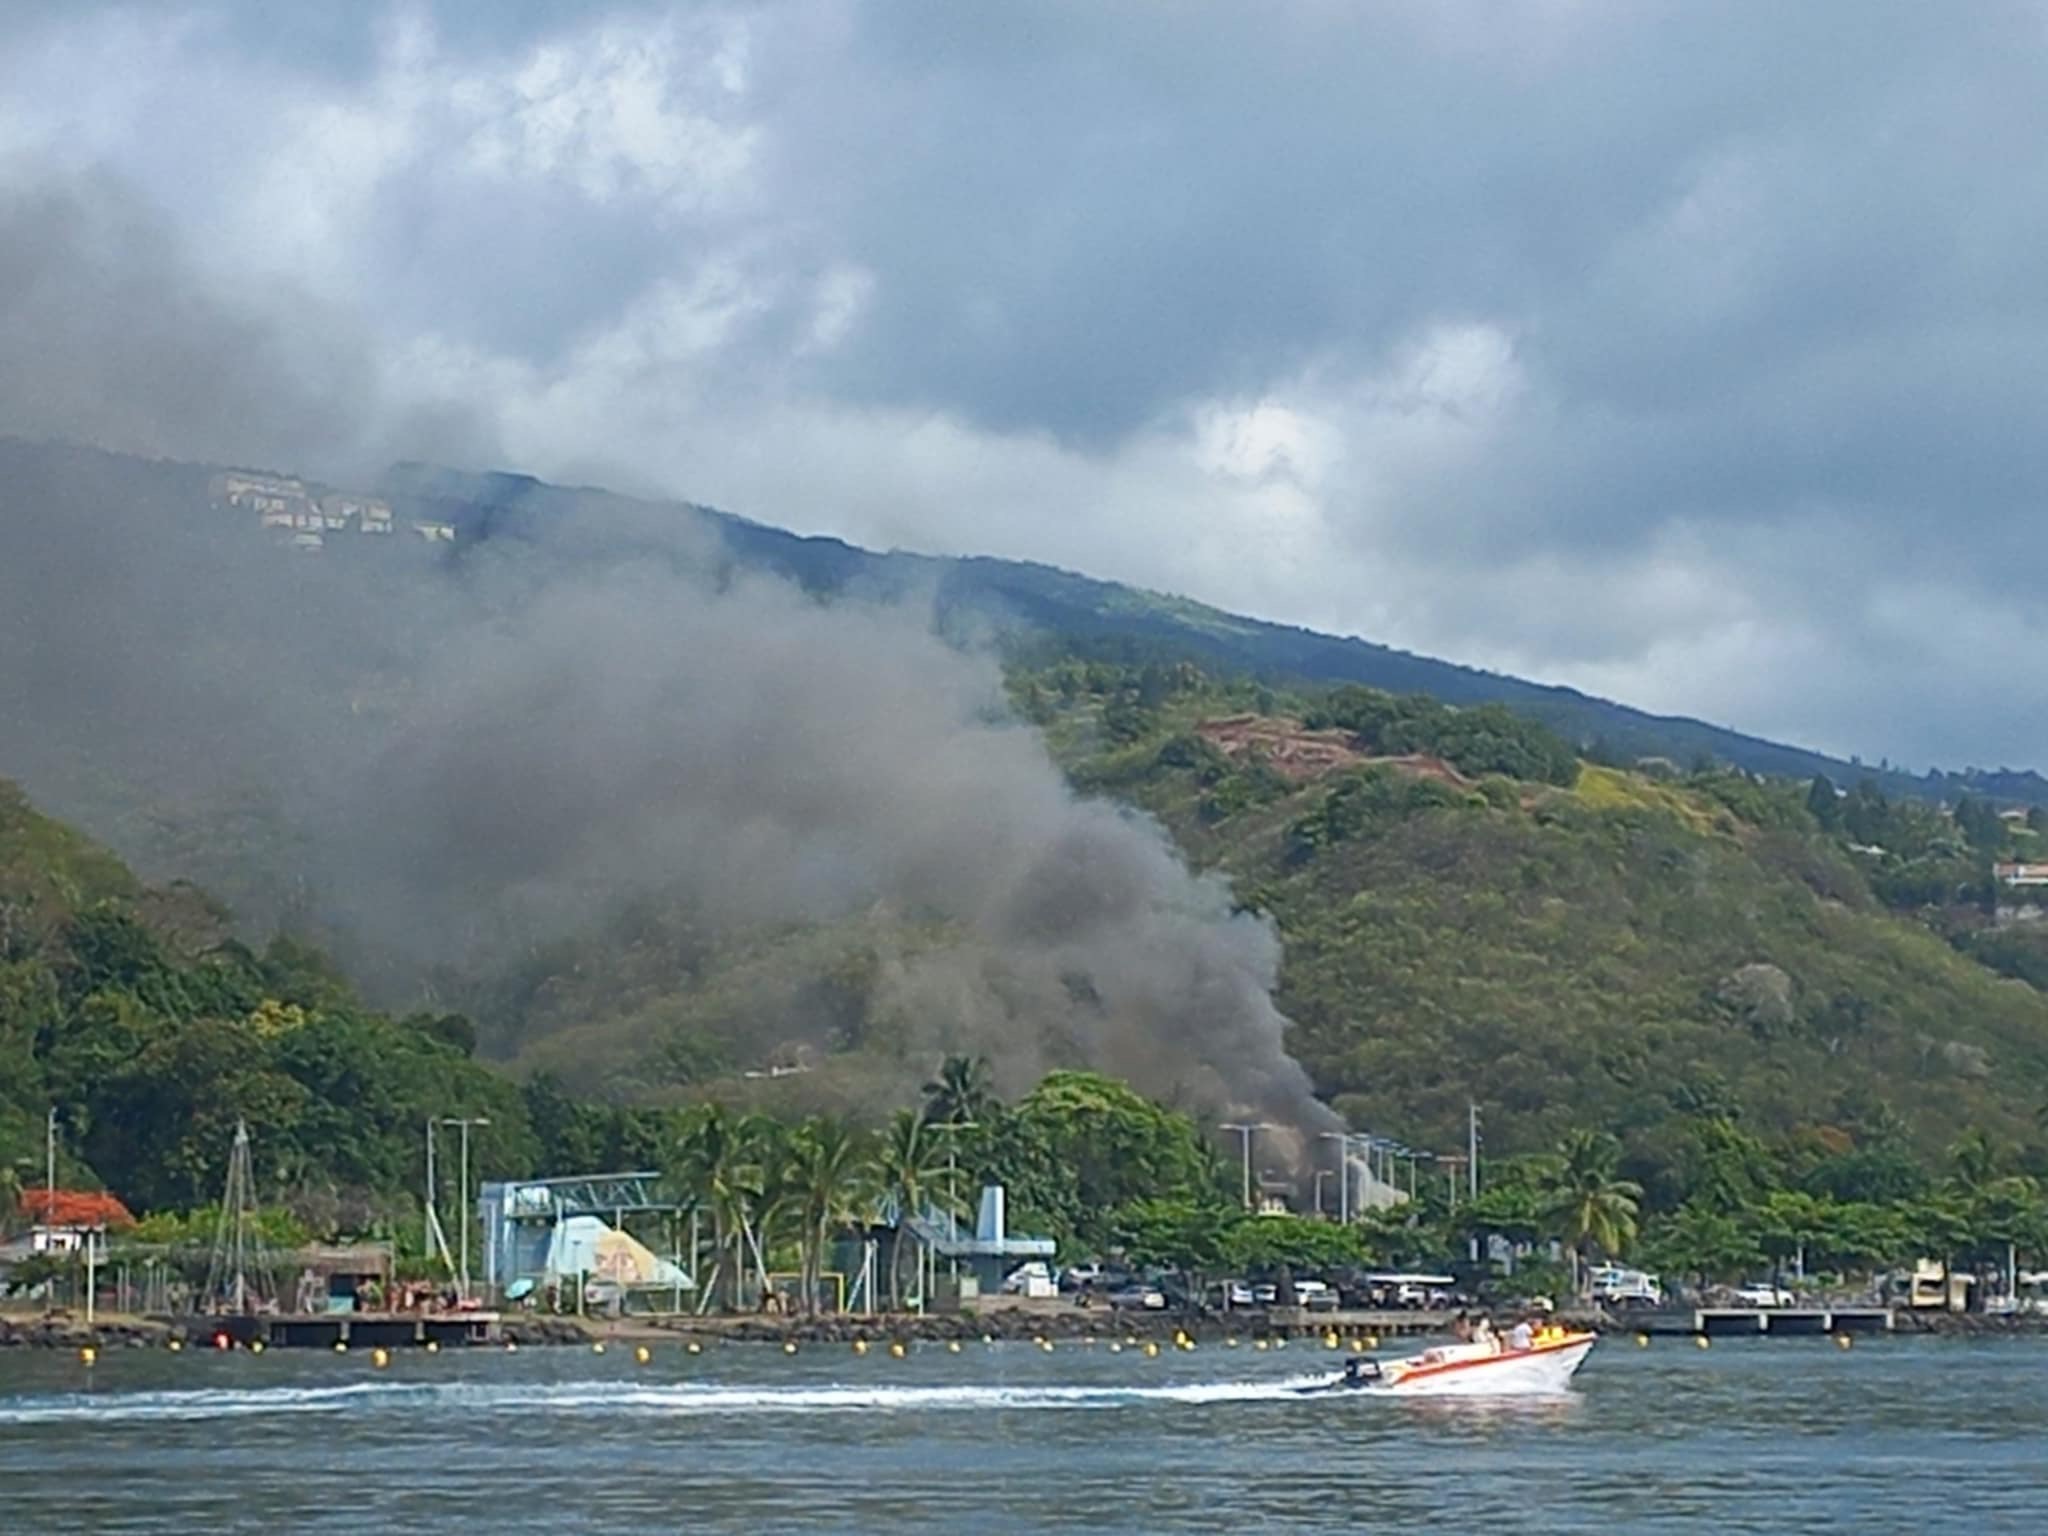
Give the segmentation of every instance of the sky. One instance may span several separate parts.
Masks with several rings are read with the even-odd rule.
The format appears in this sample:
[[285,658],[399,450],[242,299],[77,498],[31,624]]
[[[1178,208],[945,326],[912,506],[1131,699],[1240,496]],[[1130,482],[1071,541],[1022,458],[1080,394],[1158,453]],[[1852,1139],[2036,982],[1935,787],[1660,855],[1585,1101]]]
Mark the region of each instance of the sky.
[[1610,3],[969,4],[814,0],[778,5],[0,3],[0,431],[81,436],[152,452],[330,471],[418,455],[696,501],[873,546],[1032,558],[1828,749],[1917,766],[2048,765],[2048,616],[2040,603],[2048,496],[2048,5]]

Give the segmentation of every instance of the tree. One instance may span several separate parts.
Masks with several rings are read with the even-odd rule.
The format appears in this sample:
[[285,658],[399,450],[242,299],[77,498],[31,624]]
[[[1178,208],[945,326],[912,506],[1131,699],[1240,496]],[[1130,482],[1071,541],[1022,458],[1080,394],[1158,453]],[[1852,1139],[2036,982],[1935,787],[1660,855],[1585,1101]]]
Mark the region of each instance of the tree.
[[1825,774],[1816,774],[1811,781],[1806,800],[1807,808],[1818,825],[1825,831],[1833,831],[1840,827],[1842,820],[1841,798],[1833,782]]
[[987,1058],[979,1056],[949,1055],[942,1062],[935,1078],[924,1085],[925,1102],[924,1117],[933,1122],[962,1124],[979,1120],[995,1103]]
[[[931,1132],[932,1123],[915,1110],[898,1110],[882,1137],[877,1157],[877,1173],[882,1191],[897,1207],[897,1237],[892,1247],[890,1274],[891,1307],[900,1310],[902,1303],[902,1271],[911,1219],[923,1213],[929,1204],[929,1190],[947,1166],[947,1150],[937,1144],[943,1138]],[[956,1192],[946,1190],[949,1202]]]
[[1596,1252],[1611,1257],[1619,1256],[1636,1236],[1641,1184],[1618,1176],[1620,1144],[1611,1134],[1578,1129],[1568,1136],[1560,1148],[1558,1165],[1551,1191],[1552,1208],[1562,1225],[1562,1236],[1574,1255],[1575,1284],[1578,1264]]
[[761,1171],[757,1161],[759,1139],[750,1123],[718,1103],[708,1103],[690,1111],[678,1143],[672,1179],[694,1204],[709,1215],[712,1223],[713,1282],[705,1294],[711,1300],[722,1287],[727,1306],[736,1306],[744,1257],[740,1246],[749,1224],[753,1203],[761,1197]]
[[808,1313],[817,1311],[825,1259],[832,1231],[866,1213],[874,1191],[876,1174],[867,1139],[836,1118],[816,1117],[802,1124],[791,1138],[787,1177],[788,1196],[799,1223],[800,1284],[802,1305]]

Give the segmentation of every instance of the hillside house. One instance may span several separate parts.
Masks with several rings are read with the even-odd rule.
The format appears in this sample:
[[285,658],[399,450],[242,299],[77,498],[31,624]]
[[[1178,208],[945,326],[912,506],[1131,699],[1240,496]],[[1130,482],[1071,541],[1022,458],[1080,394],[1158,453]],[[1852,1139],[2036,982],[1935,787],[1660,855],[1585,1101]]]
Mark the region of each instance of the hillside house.
[[452,524],[436,522],[417,522],[411,525],[415,535],[428,542],[453,542],[456,537],[456,530]]
[[390,534],[394,527],[392,507],[383,499],[342,492],[336,492],[321,496],[319,505],[328,529],[336,531],[351,528],[365,534]]
[[2048,863],[2000,862],[1993,865],[1993,878],[2010,887],[2048,887]]
[[304,483],[298,478],[230,470],[215,476],[211,484],[212,496],[216,503],[257,512],[261,526],[299,528],[308,526],[307,520],[318,516]]

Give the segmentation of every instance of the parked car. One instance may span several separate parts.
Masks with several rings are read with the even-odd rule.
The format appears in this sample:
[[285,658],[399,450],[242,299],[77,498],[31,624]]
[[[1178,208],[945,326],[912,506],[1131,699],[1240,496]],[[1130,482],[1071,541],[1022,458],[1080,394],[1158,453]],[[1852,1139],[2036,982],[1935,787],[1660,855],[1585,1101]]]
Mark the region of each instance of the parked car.
[[1645,1306],[1662,1306],[1664,1296],[1657,1276],[1618,1265],[1604,1265],[1592,1271],[1589,1277],[1588,1297],[1596,1303],[1622,1307]]
[[1001,1283],[1000,1292],[1007,1295],[1020,1295],[1029,1298],[1048,1298],[1057,1294],[1057,1287],[1049,1266],[1039,1261],[1029,1261],[1012,1271]]
[[1733,1294],[1734,1303],[1743,1306],[1770,1308],[1782,1308],[1794,1305],[1796,1299],[1791,1292],[1768,1282],[1753,1282],[1737,1288]]
[[1120,1309],[1164,1310],[1167,1305],[1166,1294],[1154,1286],[1140,1283],[1123,1287],[1110,1292],[1107,1298],[1112,1308]]
[[1217,1286],[1216,1295],[1222,1305],[1228,1308],[1251,1308],[1258,1304],[1253,1286],[1243,1281],[1226,1281]]
[[1294,1287],[1298,1304],[1309,1310],[1337,1310],[1339,1303],[1339,1296],[1335,1289],[1323,1281],[1315,1279],[1296,1280]]
[[1072,1292],[1101,1286],[1104,1280],[1105,1272],[1103,1265],[1097,1261],[1067,1267],[1060,1276],[1059,1287],[1064,1292]]

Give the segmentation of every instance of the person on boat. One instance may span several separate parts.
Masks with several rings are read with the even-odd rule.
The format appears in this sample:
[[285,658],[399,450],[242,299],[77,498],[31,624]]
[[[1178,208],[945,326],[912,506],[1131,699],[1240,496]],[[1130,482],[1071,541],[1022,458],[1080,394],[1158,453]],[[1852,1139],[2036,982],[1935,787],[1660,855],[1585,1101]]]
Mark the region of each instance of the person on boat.
[[1453,1320],[1451,1331],[1455,1339],[1461,1344],[1473,1342],[1474,1333],[1472,1321],[1466,1312],[1461,1309]]
[[1482,1314],[1471,1326],[1470,1341],[1474,1344],[1483,1346],[1490,1350],[1497,1351],[1499,1346],[1499,1340],[1494,1332],[1489,1319]]
[[1512,1351],[1519,1352],[1530,1350],[1534,1343],[1534,1333],[1530,1320],[1525,1317],[1517,1322],[1509,1334],[1507,1348]]

